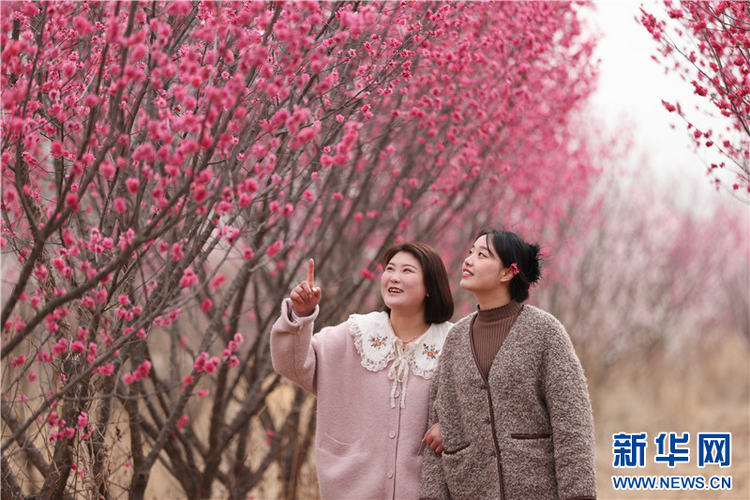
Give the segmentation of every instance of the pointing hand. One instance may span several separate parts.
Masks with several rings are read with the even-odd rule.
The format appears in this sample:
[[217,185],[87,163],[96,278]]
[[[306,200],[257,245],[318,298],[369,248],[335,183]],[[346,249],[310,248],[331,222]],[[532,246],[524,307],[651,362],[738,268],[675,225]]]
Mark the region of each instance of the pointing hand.
[[307,279],[294,288],[290,295],[294,311],[299,317],[308,316],[314,311],[320,300],[321,296],[321,289],[314,286],[314,260],[310,258],[308,268]]

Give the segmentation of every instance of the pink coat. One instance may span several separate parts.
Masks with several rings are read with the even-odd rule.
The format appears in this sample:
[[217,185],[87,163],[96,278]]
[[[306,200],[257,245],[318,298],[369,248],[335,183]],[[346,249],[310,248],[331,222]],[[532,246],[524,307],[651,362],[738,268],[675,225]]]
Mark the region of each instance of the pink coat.
[[401,343],[397,342],[386,313],[382,312],[351,316],[348,321],[337,326],[325,328],[313,336],[313,323],[318,313],[318,308],[311,316],[291,319],[291,301],[287,298],[282,305],[281,316],[273,326],[271,340],[272,362],[276,371],[317,396],[317,422],[315,452],[320,493],[322,499],[417,499],[424,448],[421,441],[426,431],[428,398],[432,374],[437,366],[437,358],[451,323],[435,324],[417,341],[408,344],[403,356],[398,356]]

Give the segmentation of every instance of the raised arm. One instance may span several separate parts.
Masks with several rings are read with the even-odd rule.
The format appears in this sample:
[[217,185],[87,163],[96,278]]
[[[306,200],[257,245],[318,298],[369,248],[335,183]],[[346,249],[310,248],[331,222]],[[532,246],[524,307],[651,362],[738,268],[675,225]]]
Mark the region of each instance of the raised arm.
[[318,313],[318,305],[322,293],[320,288],[314,286],[314,261],[310,259],[308,267],[307,279],[293,289],[289,298],[284,300],[281,307],[281,315],[272,327],[270,344],[273,367],[276,372],[284,376],[310,392],[316,394],[315,377],[317,365],[317,357],[312,341],[314,326],[314,321]]

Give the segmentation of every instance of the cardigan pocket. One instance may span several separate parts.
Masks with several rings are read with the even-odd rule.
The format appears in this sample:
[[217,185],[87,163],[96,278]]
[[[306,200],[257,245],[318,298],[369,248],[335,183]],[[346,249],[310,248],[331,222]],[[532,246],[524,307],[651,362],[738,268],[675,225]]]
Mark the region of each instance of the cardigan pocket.
[[509,436],[513,439],[523,440],[538,439],[543,439],[550,438],[552,434],[548,433],[527,434],[523,433],[513,433]]
[[[358,498],[368,491],[377,491],[377,485],[373,484],[373,476],[362,473],[370,467],[370,454],[365,451],[362,438],[352,443],[344,443],[323,432],[316,434],[316,451],[315,455],[320,494],[322,498]],[[361,478],[357,481],[352,481],[352,478]]]
[[476,471],[489,470],[485,457],[477,453],[477,449],[470,442],[444,452],[441,461],[445,483],[450,493],[450,498],[469,499],[487,497],[485,490],[486,486],[483,481],[477,480]]
[[521,498],[538,499],[557,498],[550,492],[557,492],[553,441],[551,434],[541,433],[514,433],[508,434],[502,445],[504,482],[506,489],[506,498]]
[[471,444],[469,441],[468,443],[461,445],[450,450],[446,449],[444,449],[443,454],[446,455],[453,455],[469,447]]
[[317,436],[316,435],[317,447],[326,451],[335,456],[343,457],[360,454],[364,451],[361,449],[362,439],[359,439],[352,443],[344,443],[326,433],[322,433]]

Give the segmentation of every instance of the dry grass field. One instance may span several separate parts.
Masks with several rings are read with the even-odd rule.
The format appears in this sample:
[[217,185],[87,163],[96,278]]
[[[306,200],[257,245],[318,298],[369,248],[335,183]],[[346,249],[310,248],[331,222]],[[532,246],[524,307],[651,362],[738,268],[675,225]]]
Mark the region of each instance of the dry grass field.
[[[621,363],[600,384],[593,384],[592,396],[595,414],[597,441],[597,461],[599,499],[750,499],[750,354],[746,341],[734,336],[724,338],[714,343],[702,342],[700,348],[685,345],[679,350],[658,356],[646,365],[635,360]],[[701,476],[710,477],[716,475],[732,477],[732,489],[724,491],[615,491],[612,482],[612,475]],[[645,469],[613,468],[613,434],[620,432],[647,432],[649,441]],[[731,432],[732,438],[731,467],[722,469],[717,465],[707,465],[702,469],[697,467],[696,444],[697,432]],[[657,448],[652,440],[662,432],[690,433],[690,462],[670,468],[665,463],[654,463],[653,458]]]
[[[689,346],[653,355],[647,361],[645,356],[633,356],[627,360],[622,360],[605,371],[596,365],[596,360],[582,355],[589,379],[596,424],[599,499],[636,499],[640,500],[673,499],[750,499],[750,352],[747,341],[735,335],[724,337],[712,343],[703,341],[701,347]],[[732,489],[723,491],[616,491],[612,484],[612,475],[694,476],[732,476]],[[732,466],[721,470],[718,465],[708,465],[702,469],[698,468],[695,447],[698,432],[732,432]],[[613,468],[613,434],[648,432],[646,467],[641,469]],[[666,464],[653,462],[656,446],[653,440],[661,432],[690,433],[691,461],[687,464],[678,464],[671,470]],[[179,487],[166,476],[155,470],[147,492],[150,499],[181,499]],[[282,498],[276,470],[270,469],[263,484],[253,491],[251,499],[275,499]],[[316,498],[314,463],[305,468],[301,479],[303,498]],[[283,405],[292,397],[290,391],[282,386],[277,392],[276,404]],[[214,498],[223,498],[222,491],[216,491]]]

